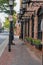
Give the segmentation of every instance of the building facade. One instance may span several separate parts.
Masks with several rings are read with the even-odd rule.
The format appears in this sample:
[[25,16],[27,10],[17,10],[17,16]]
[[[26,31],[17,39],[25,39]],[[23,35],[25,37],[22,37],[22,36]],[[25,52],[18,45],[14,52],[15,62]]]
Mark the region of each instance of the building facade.
[[[24,39],[26,38],[24,37],[31,37],[35,39],[39,39],[39,40],[43,41],[43,32],[41,30],[41,22],[43,18],[43,2],[41,2],[41,0],[37,2],[34,1],[36,0],[31,0],[34,2],[29,3],[31,2],[26,2],[26,0],[22,0],[20,3],[21,5],[20,6],[20,10],[22,7],[22,11],[26,12],[22,15],[22,18],[20,18],[21,24],[21,38]],[[26,8],[25,6],[26,10],[23,9],[23,5],[25,5],[26,4]],[[25,3],[23,3],[24,1]],[[27,1],[28,1],[29,0],[27,0]]]

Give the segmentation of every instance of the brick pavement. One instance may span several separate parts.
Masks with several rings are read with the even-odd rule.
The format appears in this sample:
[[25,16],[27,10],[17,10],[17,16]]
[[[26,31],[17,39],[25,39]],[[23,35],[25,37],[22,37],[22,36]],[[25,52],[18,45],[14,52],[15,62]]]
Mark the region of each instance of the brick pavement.
[[[15,39],[17,40],[14,40],[16,45],[11,47],[12,48],[11,52],[8,52],[8,48],[7,46],[4,52],[0,58],[0,65],[41,65],[41,61],[40,61],[35,57],[34,56],[32,53],[31,55],[29,50],[28,52],[27,49],[26,45],[22,45],[23,42],[21,40]],[[32,56],[33,55],[33,58]]]
[[25,41],[26,46],[30,49],[30,52],[31,50],[33,54],[34,53],[41,61],[42,59],[42,50],[38,50],[34,45],[32,45]]

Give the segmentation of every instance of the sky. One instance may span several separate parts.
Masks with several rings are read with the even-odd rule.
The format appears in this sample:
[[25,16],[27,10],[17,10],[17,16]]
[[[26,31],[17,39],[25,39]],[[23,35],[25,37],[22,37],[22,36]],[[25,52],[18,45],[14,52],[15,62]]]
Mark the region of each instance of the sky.
[[17,4],[15,8],[13,8],[17,11],[15,12],[18,12],[20,8],[20,0],[16,0]]
[[[5,17],[8,16],[8,15],[4,13],[0,13],[0,22],[4,23],[3,22],[5,21]],[[17,6],[16,4],[16,8],[15,6],[14,8],[18,14],[20,7],[20,0],[16,0]]]

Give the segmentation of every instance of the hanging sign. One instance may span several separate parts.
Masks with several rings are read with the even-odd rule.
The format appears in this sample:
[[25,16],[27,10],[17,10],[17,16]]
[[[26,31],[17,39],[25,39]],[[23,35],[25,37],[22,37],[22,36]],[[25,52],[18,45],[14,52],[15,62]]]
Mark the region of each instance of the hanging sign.
[[43,33],[43,20],[42,18],[41,25],[41,30]]
[[9,15],[9,21],[13,21],[13,16],[11,15]]

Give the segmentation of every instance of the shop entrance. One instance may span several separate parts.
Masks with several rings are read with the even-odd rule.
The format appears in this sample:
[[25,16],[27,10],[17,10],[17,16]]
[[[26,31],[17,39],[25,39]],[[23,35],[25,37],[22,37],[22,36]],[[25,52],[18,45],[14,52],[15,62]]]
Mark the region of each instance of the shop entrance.
[[41,27],[41,23],[43,15],[43,10],[41,6],[38,11],[38,39],[42,40],[42,36]]

